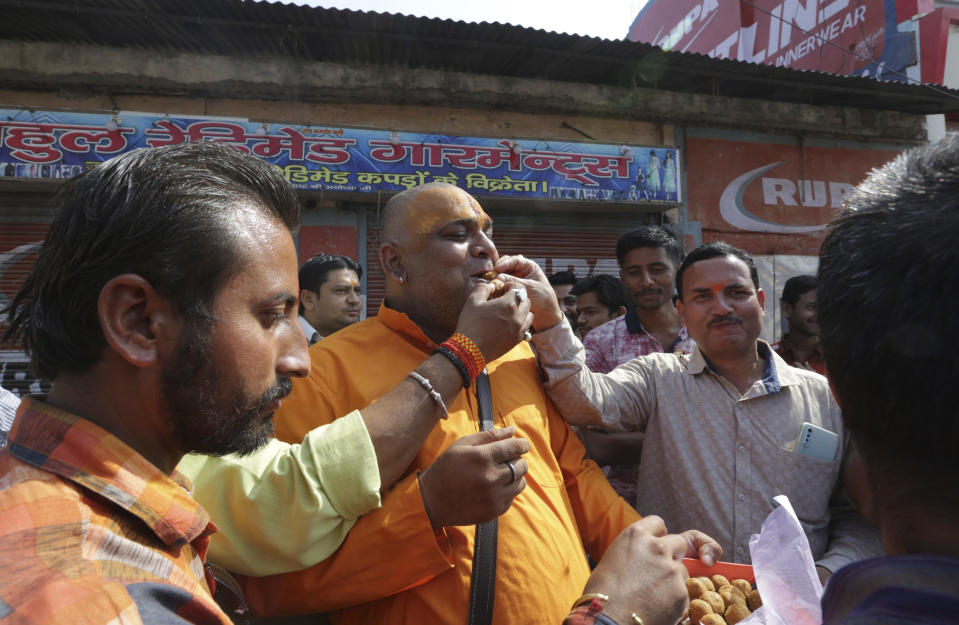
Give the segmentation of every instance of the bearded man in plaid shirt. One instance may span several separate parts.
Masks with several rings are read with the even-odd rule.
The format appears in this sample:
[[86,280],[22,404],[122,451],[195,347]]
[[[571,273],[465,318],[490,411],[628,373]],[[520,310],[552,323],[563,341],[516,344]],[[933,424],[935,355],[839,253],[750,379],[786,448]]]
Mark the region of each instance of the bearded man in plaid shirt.
[[291,387],[290,376],[303,376],[310,370],[305,340],[296,322],[297,258],[291,233],[298,226],[299,210],[294,190],[265,163],[224,145],[200,143],[127,153],[70,181],[62,193],[63,207],[49,232],[35,267],[7,309],[8,336],[22,341],[39,376],[54,381],[49,395],[24,397],[0,461],[0,621],[39,623],[231,623],[212,598],[213,583],[203,562],[215,525],[188,492],[193,486],[173,468],[187,451],[221,454],[252,451],[266,442],[272,430],[272,414]]

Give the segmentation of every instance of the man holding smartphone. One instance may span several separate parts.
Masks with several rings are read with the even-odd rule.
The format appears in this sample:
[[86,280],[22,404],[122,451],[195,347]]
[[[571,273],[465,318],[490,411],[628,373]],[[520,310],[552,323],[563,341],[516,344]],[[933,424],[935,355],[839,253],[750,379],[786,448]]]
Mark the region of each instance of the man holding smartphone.
[[751,254],[717,241],[691,251],[677,271],[677,312],[698,347],[692,354],[658,353],[634,359],[605,374],[591,373],[585,365],[583,348],[567,327],[554,300],[546,296],[540,270],[522,257],[500,259],[496,270],[525,278],[539,329],[533,340],[547,380],[546,389],[564,417],[577,425],[601,426],[614,431],[645,432],[638,485],[637,510],[661,515],[669,527],[699,526],[719,542],[727,559],[750,563],[749,539],[774,507],[773,496],[787,494],[803,525],[823,579],[843,565],[879,553],[879,537],[848,506],[830,498],[839,491],[842,464],[848,441],[838,408],[825,378],[816,373],[791,367],[759,339],[765,298]]

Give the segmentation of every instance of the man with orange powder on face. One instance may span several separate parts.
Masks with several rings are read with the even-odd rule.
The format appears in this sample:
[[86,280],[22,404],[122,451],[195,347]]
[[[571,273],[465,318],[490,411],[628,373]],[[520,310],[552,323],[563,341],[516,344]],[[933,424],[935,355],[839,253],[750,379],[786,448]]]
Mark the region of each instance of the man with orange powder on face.
[[[381,227],[380,260],[387,278],[386,299],[376,316],[348,327],[311,347],[312,373],[294,384],[292,393],[276,416],[277,437],[298,442],[307,431],[375,400],[433,352],[448,353],[463,375],[465,387],[448,406],[449,417],[434,428],[405,474],[383,501],[383,507],[359,519],[337,554],[306,571],[244,580],[247,598],[254,610],[267,616],[335,610],[333,623],[393,624],[461,624],[467,622],[474,546],[473,501],[486,495],[471,485],[477,476],[461,470],[451,471],[439,456],[459,439],[480,429],[476,377],[486,366],[491,390],[493,423],[497,427],[515,426],[517,435],[529,441],[530,451],[513,466],[502,462],[501,485],[519,492],[498,520],[492,623],[561,623],[590,575],[583,547],[598,561],[617,535],[640,516],[614,493],[597,465],[584,459],[584,449],[544,393],[535,357],[525,341],[489,364],[454,333],[456,320],[469,292],[488,277],[499,257],[490,236],[492,222],[473,197],[451,184],[431,183],[398,194],[386,206]],[[707,560],[719,556],[718,546],[700,533],[690,530],[685,537]],[[522,299],[526,292],[518,289],[503,296]]]

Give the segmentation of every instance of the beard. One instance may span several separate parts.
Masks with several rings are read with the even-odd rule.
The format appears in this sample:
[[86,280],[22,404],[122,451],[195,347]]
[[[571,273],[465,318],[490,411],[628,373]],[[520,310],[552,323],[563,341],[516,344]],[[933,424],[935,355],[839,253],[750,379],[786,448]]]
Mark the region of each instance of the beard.
[[212,359],[211,345],[212,341],[211,323],[191,321],[179,338],[172,361],[166,364],[161,373],[161,392],[175,432],[186,451],[218,456],[234,453],[248,454],[263,446],[273,434],[273,412],[265,412],[271,403],[288,395],[293,387],[289,377],[279,377],[277,383],[255,399],[240,385],[224,393],[218,370]]

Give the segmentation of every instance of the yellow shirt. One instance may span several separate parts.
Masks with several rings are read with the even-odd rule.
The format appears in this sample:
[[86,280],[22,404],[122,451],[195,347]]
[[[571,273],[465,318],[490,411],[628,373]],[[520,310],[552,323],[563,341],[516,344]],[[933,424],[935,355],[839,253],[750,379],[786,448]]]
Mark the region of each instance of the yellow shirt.
[[312,430],[297,439],[303,444],[289,444],[273,439],[264,447],[248,455],[215,457],[193,454],[184,457],[176,469],[194,482],[196,499],[216,521],[220,530],[211,540],[208,559],[235,573],[266,575],[302,569],[321,561],[337,549],[358,517],[380,505],[380,480],[375,451],[359,412],[350,412],[333,424]]
[[[534,355],[525,342],[489,365],[495,426],[515,425],[519,435],[529,440],[527,487],[499,520],[498,553],[494,624],[562,622],[572,601],[580,595],[589,573],[583,547],[597,560],[620,531],[640,516],[616,495],[597,466],[584,458],[584,448],[545,395]],[[383,507],[359,519],[338,552],[321,564],[298,573],[244,580],[248,602],[256,611],[270,616],[342,609],[331,616],[335,623],[460,625],[466,621],[474,531],[473,527],[448,527],[434,536],[424,509],[415,477],[457,439],[478,431],[478,408],[473,388],[462,391],[449,406],[450,417],[432,430],[407,472],[383,501]],[[377,317],[352,325],[311,347],[312,371],[307,379],[295,380],[292,393],[276,416],[278,437],[298,441],[307,430],[380,398],[430,355],[435,345],[404,315],[383,306]]]

